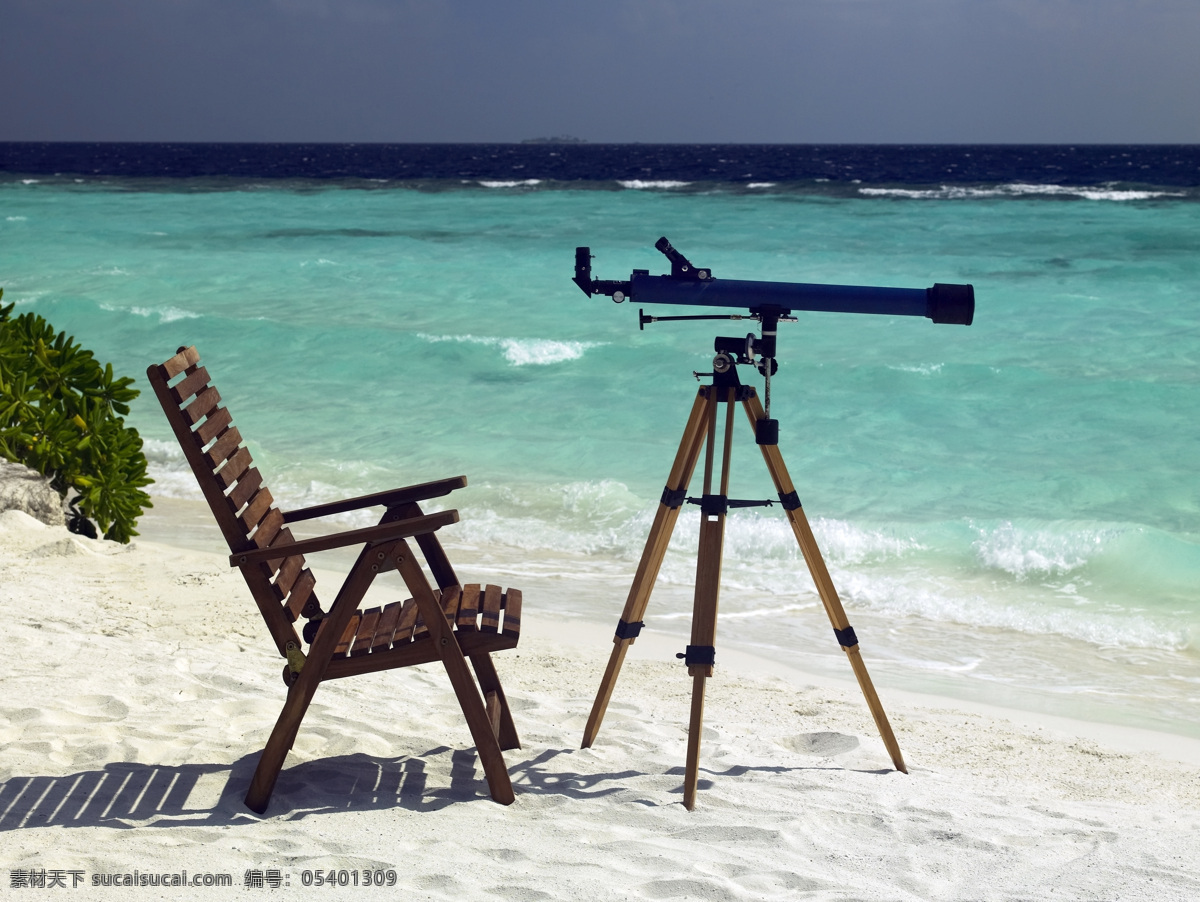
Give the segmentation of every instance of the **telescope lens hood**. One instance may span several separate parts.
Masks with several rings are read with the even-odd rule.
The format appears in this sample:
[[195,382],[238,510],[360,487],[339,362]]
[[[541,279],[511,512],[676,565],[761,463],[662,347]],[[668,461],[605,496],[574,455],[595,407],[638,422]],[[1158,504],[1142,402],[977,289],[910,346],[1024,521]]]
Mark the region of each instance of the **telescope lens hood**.
[[937,324],[954,324],[971,325],[973,318],[975,304],[973,286],[937,283],[927,290],[927,317]]

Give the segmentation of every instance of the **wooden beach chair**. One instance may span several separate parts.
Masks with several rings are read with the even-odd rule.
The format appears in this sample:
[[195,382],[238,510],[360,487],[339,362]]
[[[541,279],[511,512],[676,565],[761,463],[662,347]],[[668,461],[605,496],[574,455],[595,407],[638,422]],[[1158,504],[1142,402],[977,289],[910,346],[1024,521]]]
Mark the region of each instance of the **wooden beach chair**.
[[[501,750],[521,747],[490,652],[516,647],[519,640],[521,592],[490,585],[461,585],[435,533],[439,528],[459,520],[455,510],[424,515],[419,502],[444,496],[467,483],[462,476],[292,511],[277,507],[195,348],[188,346],[162,364],[148,367],[147,375],[229,547],[231,565],[240,569],[285,665],[286,700],[254,773],[245,802],[255,812],[265,811],[278,776],[316,689],[322,681],[441,660],[445,668],[475,742],[493,800],[508,805],[515,798]],[[322,610],[304,554],[346,547],[361,547],[357,560],[328,611]],[[295,539],[288,524],[376,506],[384,509],[378,525],[307,539]],[[359,606],[377,574],[398,569],[411,598],[362,611]],[[418,550],[438,587],[432,588],[416,555]],[[469,658],[478,679],[478,688],[465,661]],[[308,622],[297,632],[300,616]]]

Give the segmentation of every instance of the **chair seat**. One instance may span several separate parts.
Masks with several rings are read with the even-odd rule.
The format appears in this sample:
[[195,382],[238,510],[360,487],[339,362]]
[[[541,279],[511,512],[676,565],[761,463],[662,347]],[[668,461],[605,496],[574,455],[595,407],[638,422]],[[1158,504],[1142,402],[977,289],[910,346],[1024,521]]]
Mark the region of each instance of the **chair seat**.
[[[439,660],[440,655],[418,611],[415,599],[409,598],[404,601],[357,611],[352,617],[337,645],[326,674],[326,679],[331,679]],[[469,655],[514,648],[519,642],[522,594],[516,589],[505,590],[494,585],[467,584],[461,587],[451,586],[441,592],[439,600],[448,620],[455,625],[455,635],[464,655]]]

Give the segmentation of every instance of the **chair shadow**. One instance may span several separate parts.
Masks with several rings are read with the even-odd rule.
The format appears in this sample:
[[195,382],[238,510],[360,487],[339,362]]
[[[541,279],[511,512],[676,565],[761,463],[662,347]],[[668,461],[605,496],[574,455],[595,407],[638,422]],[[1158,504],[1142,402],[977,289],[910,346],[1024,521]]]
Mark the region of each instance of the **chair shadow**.
[[600,798],[620,792],[627,788],[623,784],[604,788],[603,783],[647,776],[646,772],[634,770],[589,774],[555,771],[546,766],[557,758],[577,752],[577,748],[547,749],[536,757],[510,768],[510,774],[518,791],[546,795],[560,795],[576,799]]
[[[248,754],[231,765],[195,764],[172,766],[119,762],[64,776],[17,776],[0,783],[0,832],[43,827],[107,827],[113,829],[191,827],[250,823],[277,816],[292,820],[332,812],[404,809],[416,812],[436,811],[454,804],[489,798],[475,750],[438,747],[416,756],[385,758],[355,754],[302,762],[282,771],[266,815],[262,818],[245,808],[244,799],[259,753]],[[576,749],[549,749],[509,769],[517,793],[552,794],[577,799],[596,799],[628,790],[630,780],[655,775],[636,770],[585,774],[553,769],[552,762]],[[843,769],[835,767],[734,766],[723,771],[701,770],[712,777],[735,778],[754,771],[777,774],[808,770]],[[450,785],[430,786],[425,759],[450,754]],[[712,788],[713,779],[699,779],[699,789]],[[685,769],[673,766],[665,774],[682,776]]]
[[[474,749],[454,750],[440,746],[415,757],[379,758],[358,753],[299,763],[282,771],[265,816],[258,816],[245,807],[243,798],[258,760],[257,751],[229,765],[214,764],[160,765],[120,762],[64,776],[14,776],[0,784],[0,832],[41,827],[108,827],[112,829],[190,827],[251,823],[278,815],[292,820],[323,813],[402,808],[415,811],[434,811],[456,803],[489,798]],[[450,753],[450,784],[430,787],[426,758]]]
[[200,784],[227,772],[238,774],[246,771],[245,758],[231,766],[198,764],[167,766],[122,762],[107,764],[100,770],[85,771],[58,777],[36,776],[14,776],[0,784],[0,831],[52,826],[65,827],[88,827],[101,826],[122,829],[145,825],[151,818],[157,826],[229,824],[237,820],[227,804],[224,791],[211,808],[189,806],[189,798]]
[[[14,776],[0,784],[0,832],[41,827],[107,827],[115,829],[215,826],[263,820],[244,806],[243,798],[259,756],[253,752],[230,765],[210,764],[164,765],[118,762],[63,776]],[[352,754],[298,763],[282,771],[265,817],[282,816],[292,820],[324,813],[402,808],[414,811],[435,811],[452,804],[489,798],[475,750],[437,747],[417,756],[389,758]],[[602,796],[621,791],[624,786],[602,787],[605,782],[643,776],[638,770],[589,775],[551,771],[546,765],[572,749],[546,751],[509,769],[517,791],[585,798]],[[450,784],[430,786],[426,758],[450,754]]]

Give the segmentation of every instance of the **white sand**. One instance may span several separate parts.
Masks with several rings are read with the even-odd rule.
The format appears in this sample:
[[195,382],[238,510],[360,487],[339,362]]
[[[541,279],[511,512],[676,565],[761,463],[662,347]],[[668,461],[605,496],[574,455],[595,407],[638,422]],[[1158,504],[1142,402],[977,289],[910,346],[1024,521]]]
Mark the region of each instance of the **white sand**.
[[[1200,743],[1162,734],[975,710],[945,700],[918,699],[878,686],[912,773],[893,772],[858,690],[721,650],[717,676],[709,682],[698,806],[690,813],[680,803],[690,682],[669,643],[645,633],[632,650],[595,748],[581,752],[577,744],[611,644],[611,626],[555,622],[553,597],[528,590],[521,647],[495,656],[525,748],[506,753],[518,798],[509,808],[490,802],[465,724],[439,664],[331,683],[320,688],[263,819],[241,805],[246,784],[285,694],[277,659],[240,576],[219,556],[139,540],[131,547],[88,541],[11,511],[0,515],[0,608],[10,651],[0,677],[0,878],[6,898],[40,898],[49,892],[14,888],[20,870],[63,872],[64,883],[110,873],[228,873],[233,887],[107,889],[78,898],[257,898],[242,886],[246,870],[277,870],[295,898],[455,899],[1192,900],[1200,898]],[[301,886],[304,871],[396,869],[402,890]]]

